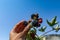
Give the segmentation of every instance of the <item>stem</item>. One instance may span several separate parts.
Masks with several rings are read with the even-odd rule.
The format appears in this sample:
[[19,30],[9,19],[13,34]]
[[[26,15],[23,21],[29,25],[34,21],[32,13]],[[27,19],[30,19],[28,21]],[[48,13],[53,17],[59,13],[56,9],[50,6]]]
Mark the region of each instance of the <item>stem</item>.
[[42,36],[54,30],[50,30],[41,35]]

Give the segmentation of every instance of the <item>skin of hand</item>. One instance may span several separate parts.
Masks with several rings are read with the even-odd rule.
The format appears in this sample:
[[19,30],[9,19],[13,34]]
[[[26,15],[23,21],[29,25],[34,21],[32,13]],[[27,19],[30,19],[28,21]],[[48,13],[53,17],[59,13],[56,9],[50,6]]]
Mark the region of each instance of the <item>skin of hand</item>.
[[30,21],[26,27],[23,23],[25,21],[22,21],[20,22],[14,26],[15,27],[11,30],[10,35],[10,39],[8,40],[26,40],[25,37],[26,39],[26,35],[31,27],[30,23]]

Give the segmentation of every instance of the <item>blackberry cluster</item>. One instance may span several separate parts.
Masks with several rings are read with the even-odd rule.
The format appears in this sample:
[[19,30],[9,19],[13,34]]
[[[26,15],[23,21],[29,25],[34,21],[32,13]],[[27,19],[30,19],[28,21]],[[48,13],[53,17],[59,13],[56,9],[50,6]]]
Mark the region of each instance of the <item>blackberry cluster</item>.
[[[33,21],[32,22],[32,26],[36,27],[40,27],[40,26],[42,22],[42,18],[41,17],[40,19],[38,14],[33,14],[32,13],[31,18]],[[28,22],[26,21],[24,21],[24,25],[27,26],[28,24]]]
[[32,21],[33,19],[32,25],[35,27],[40,27],[41,22],[42,24],[42,19],[41,17],[40,19],[38,14],[32,14],[31,17]]

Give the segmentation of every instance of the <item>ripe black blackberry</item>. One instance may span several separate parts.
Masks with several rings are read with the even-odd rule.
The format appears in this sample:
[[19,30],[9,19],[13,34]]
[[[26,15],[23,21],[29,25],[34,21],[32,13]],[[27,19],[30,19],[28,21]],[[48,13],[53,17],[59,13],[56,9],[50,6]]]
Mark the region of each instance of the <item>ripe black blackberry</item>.
[[33,26],[35,27],[39,27],[40,25],[37,20],[34,20],[32,23]]
[[24,25],[27,26],[28,24],[28,22],[26,21],[24,21]]
[[37,14],[32,14],[31,17],[31,19],[38,19],[39,15]]

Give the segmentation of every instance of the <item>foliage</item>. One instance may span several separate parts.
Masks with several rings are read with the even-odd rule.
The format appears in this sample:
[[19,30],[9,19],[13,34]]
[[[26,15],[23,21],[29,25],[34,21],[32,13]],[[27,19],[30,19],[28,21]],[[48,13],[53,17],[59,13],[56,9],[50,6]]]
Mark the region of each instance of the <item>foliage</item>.
[[53,29],[46,32],[45,31],[47,27],[48,26],[41,26],[41,24],[43,21],[41,17],[40,19],[38,14],[33,14],[32,13],[31,18],[33,21],[31,23],[32,27],[29,31],[26,37],[26,40],[42,40],[43,37],[40,38],[36,33],[37,33],[37,28],[39,28],[38,31],[43,32],[44,32],[43,35],[40,36],[43,36],[49,32],[53,31],[54,29],[57,33],[60,29],[60,25],[59,27],[57,20],[57,16],[56,16],[50,21],[48,21],[48,18],[46,21],[48,25]]

